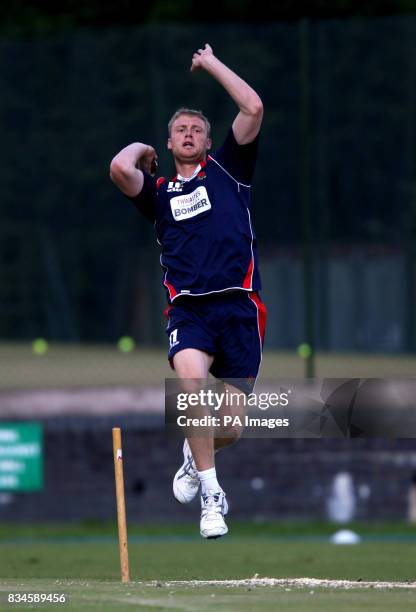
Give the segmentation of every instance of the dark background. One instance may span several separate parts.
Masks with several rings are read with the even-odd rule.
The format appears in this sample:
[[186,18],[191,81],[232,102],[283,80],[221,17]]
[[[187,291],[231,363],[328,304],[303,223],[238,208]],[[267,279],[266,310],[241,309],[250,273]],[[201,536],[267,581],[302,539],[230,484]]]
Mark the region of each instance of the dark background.
[[[110,341],[126,333],[150,343],[164,342],[160,315],[150,304],[164,305],[152,228],[119,194],[108,178],[109,162],[118,150],[135,139],[153,143],[159,151],[161,173],[169,175],[173,167],[165,149],[167,119],[182,104],[204,109],[214,125],[214,143],[219,145],[237,110],[218,85],[205,74],[189,75],[192,52],[208,40],[216,53],[259,91],[266,109],[254,194],[254,219],[263,259],[265,295],[277,320],[279,306],[272,290],[283,257],[290,260],[286,273],[291,283],[298,275],[306,233],[310,238],[310,258],[315,269],[317,348],[414,351],[416,347],[415,301],[416,165],[416,131],[414,115],[416,100],[416,40],[415,1],[333,2],[218,2],[211,11],[201,2],[105,2],[63,2],[56,8],[42,2],[3,3],[0,30],[3,63],[0,69],[2,141],[0,156],[0,338],[25,339],[41,336],[54,340]],[[378,328],[399,329],[396,341],[377,343],[378,331],[370,331],[367,324],[349,347],[350,327],[340,339],[324,326],[343,327],[336,317],[345,304],[344,295],[364,295],[361,286],[377,276],[380,265],[386,273],[365,301],[375,305],[367,317],[378,320]],[[278,327],[268,335],[273,347],[292,348],[302,341],[302,328],[294,323],[291,334]],[[396,309],[383,307],[385,293],[398,292]],[[302,299],[303,286],[300,276],[291,291]],[[358,281],[357,271],[366,264],[366,277]],[[341,263],[348,279],[343,281],[337,266]],[[305,218],[305,201],[309,203],[311,214]],[[150,334],[139,321],[145,319]]]
[[42,1],[32,2],[18,1],[3,3],[1,29],[7,35],[42,35],[65,30],[70,31],[82,25],[95,28],[113,26],[118,24],[127,25],[147,23],[174,22],[227,22],[263,23],[273,21],[294,21],[304,17],[316,19],[339,18],[354,16],[372,17],[377,16],[414,14],[416,9],[415,0],[312,0],[301,2],[293,0],[281,0],[277,2],[265,0],[260,4],[253,0],[220,0],[209,8],[205,4],[195,0],[144,0],[140,3],[132,0],[121,0],[116,3],[106,0],[83,2],[75,0],[63,0],[57,5]]

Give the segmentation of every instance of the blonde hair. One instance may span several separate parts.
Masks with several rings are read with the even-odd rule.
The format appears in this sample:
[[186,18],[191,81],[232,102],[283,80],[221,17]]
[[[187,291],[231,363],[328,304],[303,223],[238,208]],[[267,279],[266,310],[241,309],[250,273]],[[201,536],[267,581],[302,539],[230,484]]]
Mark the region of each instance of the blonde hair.
[[172,126],[175,120],[182,115],[188,115],[195,116],[201,119],[205,124],[207,131],[207,136],[210,136],[211,127],[210,123],[203,113],[199,110],[192,109],[181,107],[175,112],[169,121],[168,126],[168,133],[170,138]]

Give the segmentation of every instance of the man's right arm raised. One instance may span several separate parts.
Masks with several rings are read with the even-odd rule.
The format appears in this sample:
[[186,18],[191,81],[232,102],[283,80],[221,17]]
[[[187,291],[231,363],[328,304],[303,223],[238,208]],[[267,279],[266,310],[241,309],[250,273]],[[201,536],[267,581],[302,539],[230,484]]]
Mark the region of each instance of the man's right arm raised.
[[142,143],[132,143],[120,151],[112,160],[110,166],[110,176],[112,180],[126,196],[131,197],[137,196],[143,188],[144,180],[143,170],[151,174],[153,165],[157,159],[157,155],[155,150],[152,146]]

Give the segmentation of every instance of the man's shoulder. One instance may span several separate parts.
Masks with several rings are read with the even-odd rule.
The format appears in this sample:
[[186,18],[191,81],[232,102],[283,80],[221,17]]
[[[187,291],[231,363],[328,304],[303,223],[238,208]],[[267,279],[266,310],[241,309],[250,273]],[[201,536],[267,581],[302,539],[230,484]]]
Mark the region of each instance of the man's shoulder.
[[239,183],[250,183],[252,178],[257,157],[258,134],[250,143],[244,144],[239,144],[236,139],[232,127],[228,131],[226,136],[222,145],[212,152],[209,157]]
[[235,138],[232,128],[231,126],[227,131],[223,139],[221,144],[213,150],[209,155],[215,159],[215,158],[221,155],[224,149],[234,149],[237,144]]

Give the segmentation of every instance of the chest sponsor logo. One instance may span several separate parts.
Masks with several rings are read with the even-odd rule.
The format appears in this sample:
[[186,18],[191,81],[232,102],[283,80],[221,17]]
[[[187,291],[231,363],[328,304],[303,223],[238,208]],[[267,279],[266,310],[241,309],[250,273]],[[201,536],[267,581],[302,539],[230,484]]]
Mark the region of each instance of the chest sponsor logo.
[[180,221],[192,218],[206,211],[211,209],[211,203],[208,196],[206,188],[204,186],[200,186],[191,193],[171,198],[170,203],[173,217],[176,221]]

